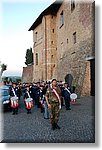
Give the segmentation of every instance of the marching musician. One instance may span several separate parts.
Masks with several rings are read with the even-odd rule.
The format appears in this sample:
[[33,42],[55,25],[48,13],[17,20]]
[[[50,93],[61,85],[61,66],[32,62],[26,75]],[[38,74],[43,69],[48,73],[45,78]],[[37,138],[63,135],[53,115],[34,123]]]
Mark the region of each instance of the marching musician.
[[11,104],[12,109],[13,113],[12,112],[13,115],[18,114],[18,98],[19,94],[18,89],[16,85],[16,83],[12,83],[12,88],[11,86],[10,90]]
[[26,87],[26,92],[24,94],[24,102],[27,110],[27,114],[31,114],[31,109],[33,106],[33,99],[31,97],[32,93],[29,86]]
[[64,84],[64,89],[62,95],[64,98],[65,102],[66,110],[71,110],[70,105],[70,100],[71,102],[70,98],[71,92],[70,93],[70,88],[69,88],[67,83]]

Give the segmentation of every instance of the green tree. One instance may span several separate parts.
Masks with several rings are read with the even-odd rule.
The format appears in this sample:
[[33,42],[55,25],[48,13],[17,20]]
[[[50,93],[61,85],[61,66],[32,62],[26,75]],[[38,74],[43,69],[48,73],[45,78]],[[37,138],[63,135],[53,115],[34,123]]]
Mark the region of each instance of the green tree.
[[21,78],[17,78],[16,81],[16,83],[21,83]]
[[8,77],[4,77],[1,79],[5,82],[8,82]]
[[26,55],[25,57],[26,59],[25,63],[28,67],[29,64],[33,64],[33,55],[32,48],[26,50]]
[[0,77],[1,77],[3,72],[7,69],[7,65],[3,64],[2,65],[0,60]]
[[7,65],[3,64],[1,66],[1,72],[2,74],[4,70],[5,71],[7,69]]
[[7,65],[3,64],[2,65],[0,60],[0,81],[1,83],[2,79],[1,77],[3,72],[7,69]]

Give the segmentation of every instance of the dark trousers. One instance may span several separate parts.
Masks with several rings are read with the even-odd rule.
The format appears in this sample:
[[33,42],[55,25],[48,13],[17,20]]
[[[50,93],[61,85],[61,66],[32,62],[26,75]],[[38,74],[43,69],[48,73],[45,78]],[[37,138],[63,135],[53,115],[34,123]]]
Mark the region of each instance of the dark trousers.
[[16,108],[12,108],[13,114],[17,114],[18,112],[18,107]]
[[31,109],[27,109],[26,107],[27,111],[27,114],[31,113]]
[[65,103],[66,109],[70,108],[70,98],[65,98]]
[[41,104],[39,98],[37,96],[35,99],[35,105],[37,105],[37,109],[38,107],[39,109]]
[[44,111],[44,108],[42,104],[40,102],[41,113],[45,112]]

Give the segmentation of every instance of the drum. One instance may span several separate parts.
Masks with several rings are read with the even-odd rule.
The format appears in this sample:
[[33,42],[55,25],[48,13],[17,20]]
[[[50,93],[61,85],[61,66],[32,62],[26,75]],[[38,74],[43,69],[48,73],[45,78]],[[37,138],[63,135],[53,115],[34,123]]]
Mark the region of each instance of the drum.
[[33,100],[32,98],[29,98],[25,99],[25,102],[29,102]]
[[33,106],[33,99],[32,98],[29,98],[25,99],[26,108],[29,109],[31,109]]
[[77,94],[73,93],[70,95],[70,99],[73,100],[77,99]]
[[11,107],[13,108],[17,108],[18,106],[18,97],[14,96],[15,97],[11,97]]

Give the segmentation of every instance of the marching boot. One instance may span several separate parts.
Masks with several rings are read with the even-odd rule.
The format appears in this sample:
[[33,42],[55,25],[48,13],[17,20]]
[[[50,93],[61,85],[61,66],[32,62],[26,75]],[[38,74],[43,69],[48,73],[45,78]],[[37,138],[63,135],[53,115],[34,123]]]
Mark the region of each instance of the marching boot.
[[52,125],[52,130],[55,130],[56,129],[55,124],[54,122]]
[[29,110],[29,114],[31,114],[31,110]]
[[13,115],[15,115],[15,108],[13,108],[12,116]]
[[56,122],[55,127],[56,129],[60,129],[60,128]]
[[16,108],[15,113],[17,116],[18,112],[18,108]]

